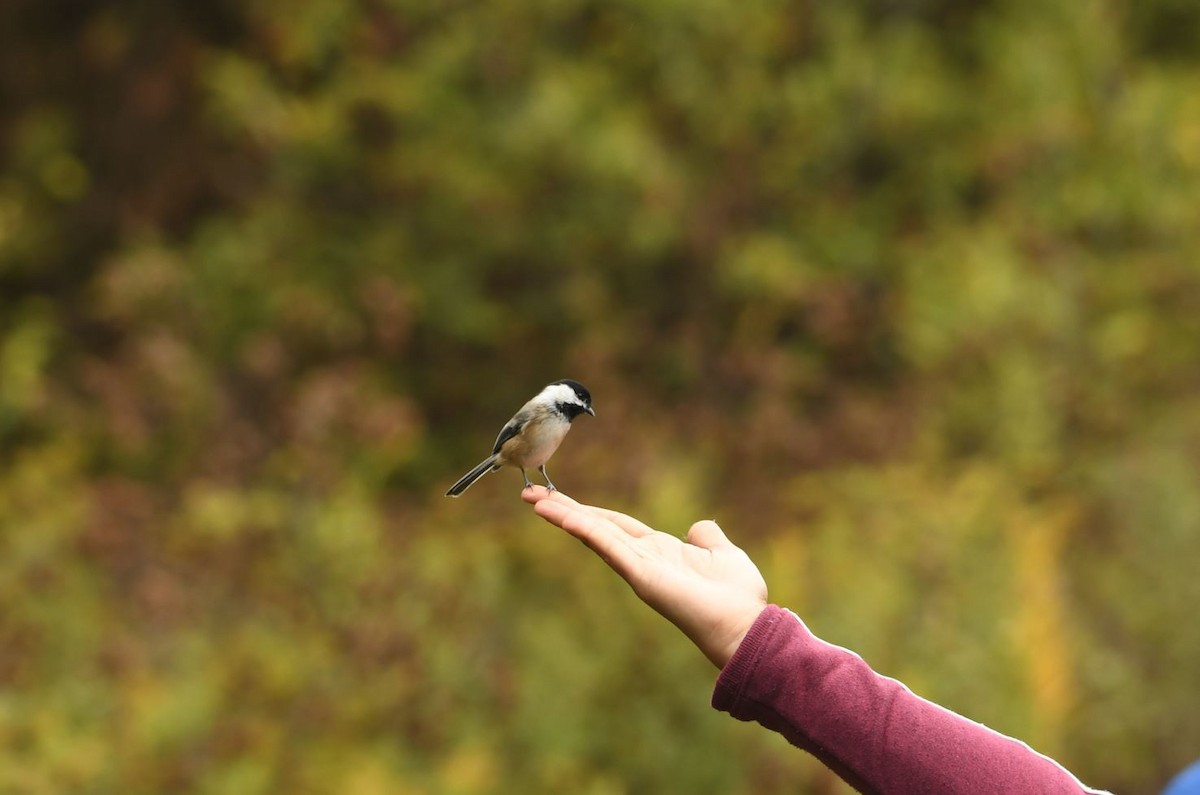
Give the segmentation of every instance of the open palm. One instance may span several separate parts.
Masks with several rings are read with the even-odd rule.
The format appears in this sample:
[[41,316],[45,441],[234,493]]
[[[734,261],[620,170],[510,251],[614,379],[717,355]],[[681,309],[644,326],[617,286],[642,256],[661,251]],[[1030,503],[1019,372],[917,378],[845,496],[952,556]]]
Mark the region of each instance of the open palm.
[[658,531],[625,514],[602,508],[580,504],[560,492],[550,492],[540,486],[523,491],[523,498],[534,506],[538,515],[584,542],[629,583],[639,597],[683,631],[718,668],[723,668],[767,602],[767,586],[756,566],[744,552],[729,541],[716,523],[706,520],[693,524],[685,540]]

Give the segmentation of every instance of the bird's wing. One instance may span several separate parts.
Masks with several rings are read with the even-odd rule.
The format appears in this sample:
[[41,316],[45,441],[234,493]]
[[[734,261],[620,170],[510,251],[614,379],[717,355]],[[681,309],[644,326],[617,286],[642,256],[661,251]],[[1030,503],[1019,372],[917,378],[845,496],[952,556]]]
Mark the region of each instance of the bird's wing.
[[520,412],[503,427],[496,440],[493,450],[493,454],[498,454],[502,446],[509,440],[518,434],[524,426],[528,420],[528,415],[524,412]]

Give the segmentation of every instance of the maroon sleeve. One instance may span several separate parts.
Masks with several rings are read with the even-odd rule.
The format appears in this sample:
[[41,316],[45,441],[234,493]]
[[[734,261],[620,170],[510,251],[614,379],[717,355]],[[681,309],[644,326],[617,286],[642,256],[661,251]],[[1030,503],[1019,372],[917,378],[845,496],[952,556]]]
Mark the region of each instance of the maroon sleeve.
[[765,608],[718,679],[712,705],[744,721],[754,721],[785,736],[794,745],[810,752],[859,791],[871,795],[911,793],[1042,795],[1093,793],[1057,763],[1019,742],[916,696],[899,682],[876,673],[856,654],[818,639],[793,613],[773,605]]

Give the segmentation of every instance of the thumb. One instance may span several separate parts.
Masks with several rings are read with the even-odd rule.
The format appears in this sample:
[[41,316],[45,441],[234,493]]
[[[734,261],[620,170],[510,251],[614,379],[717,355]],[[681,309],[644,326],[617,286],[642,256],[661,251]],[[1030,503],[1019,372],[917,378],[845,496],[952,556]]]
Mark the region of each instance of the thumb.
[[686,541],[690,544],[709,550],[724,546],[733,546],[717,523],[711,520],[702,520],[693,524],[687,533]]

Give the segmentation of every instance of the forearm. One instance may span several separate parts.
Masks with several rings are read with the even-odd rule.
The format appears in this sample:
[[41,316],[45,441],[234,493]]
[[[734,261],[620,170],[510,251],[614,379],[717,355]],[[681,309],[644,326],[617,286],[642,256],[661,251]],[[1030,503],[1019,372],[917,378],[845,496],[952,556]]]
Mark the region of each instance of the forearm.
[[861,792],[888,795],[903,793],[1013,793],[1091,793],[1061,766],[1023,744],[918,697],[899,682],[875,673],[859,656],[814,637],[794,614],[773,605],[764,610],[718,679],[712,705],[742,720],[753,720],[784,735],[793,744],[813,754]]

